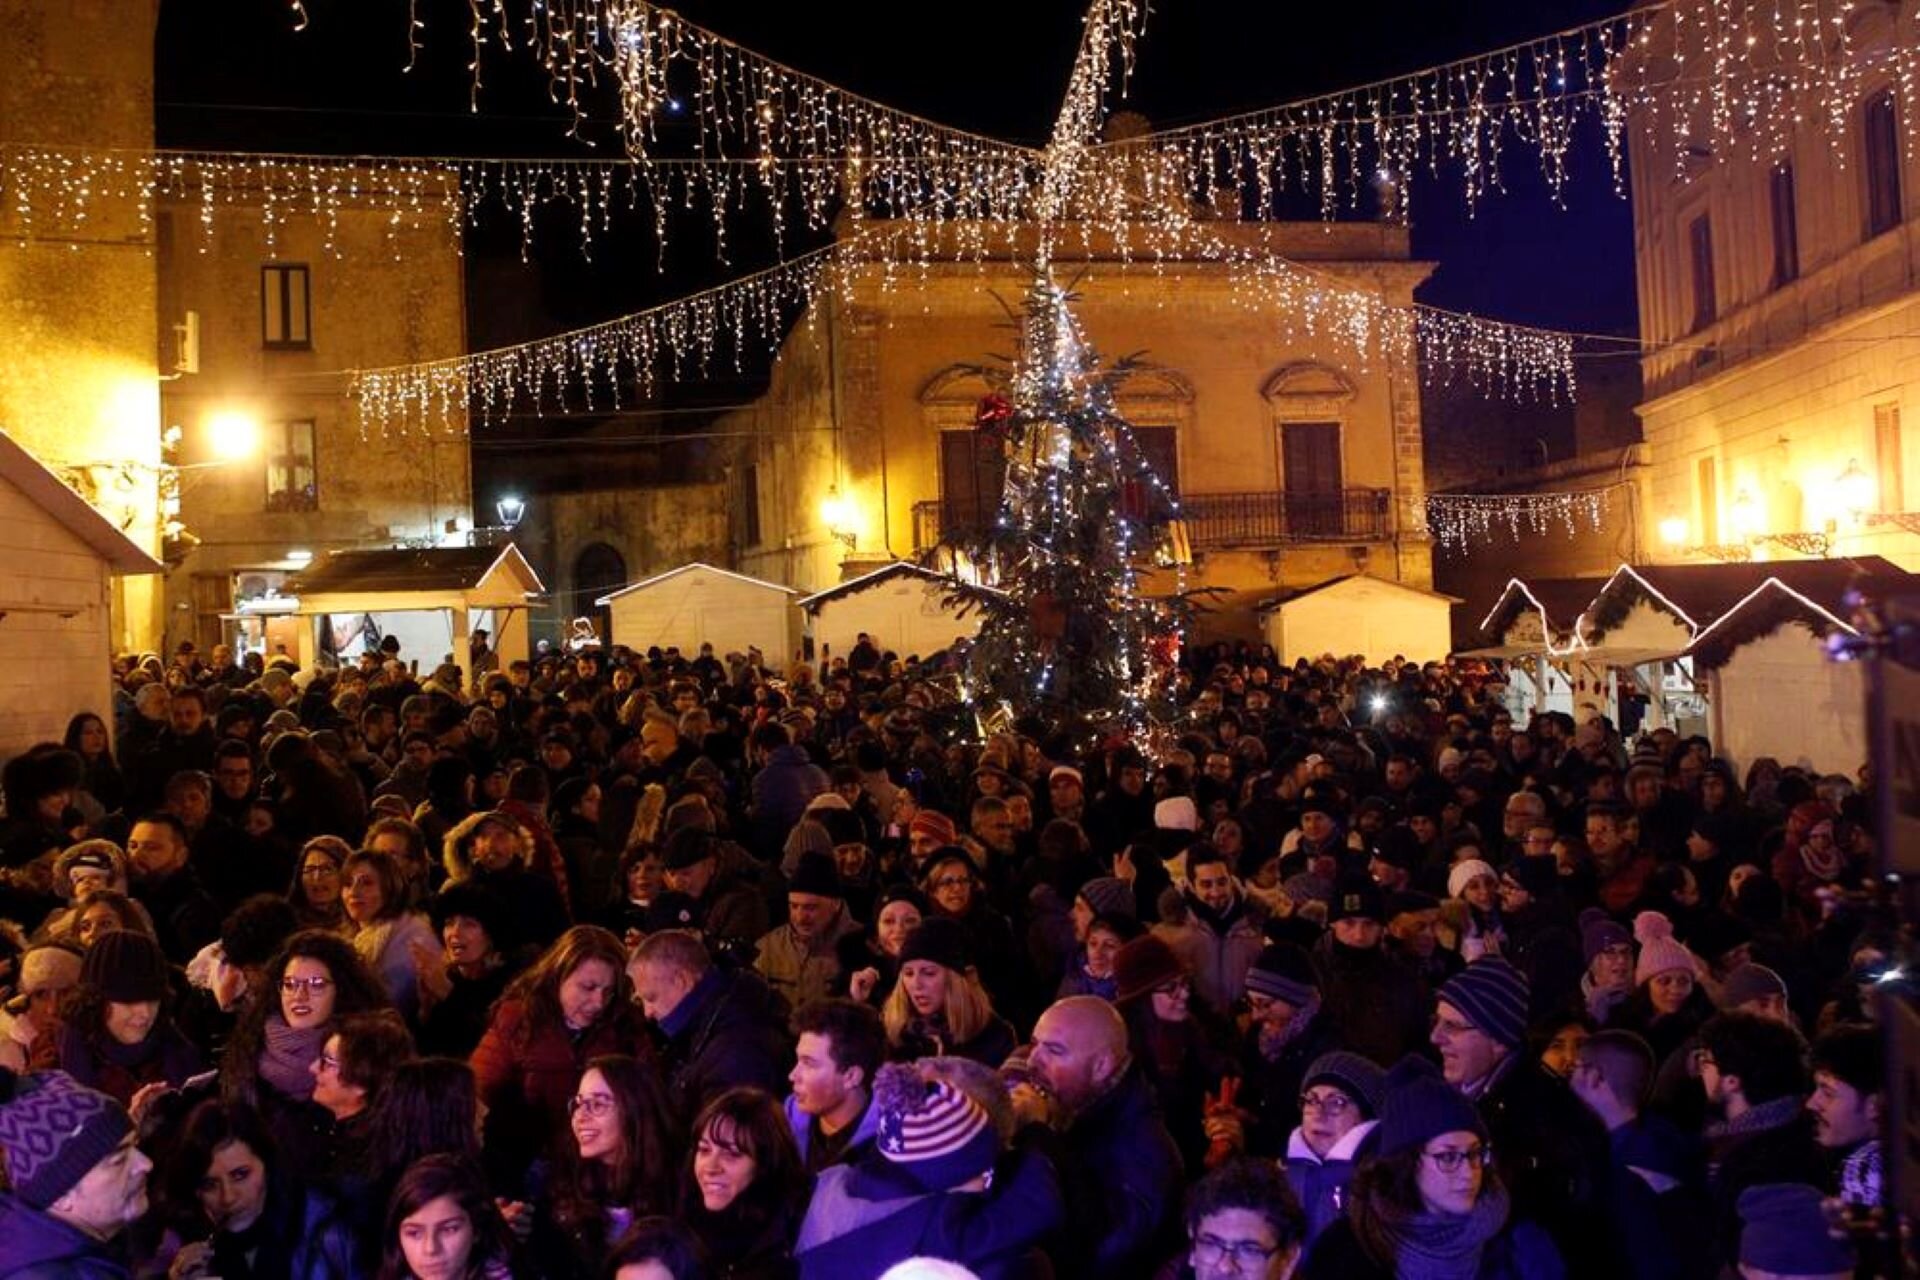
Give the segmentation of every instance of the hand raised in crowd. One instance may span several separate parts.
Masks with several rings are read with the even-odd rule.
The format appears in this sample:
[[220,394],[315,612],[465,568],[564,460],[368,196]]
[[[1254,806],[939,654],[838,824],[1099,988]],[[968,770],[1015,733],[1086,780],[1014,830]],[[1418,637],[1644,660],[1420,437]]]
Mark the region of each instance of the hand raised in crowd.
[[849,979],[849,994],[855,1000],[864,1002],[870,999],[879,982],[881,976],[877,968],[869,966],[853,973]]
[[444,949],[415,940],[409,943],[409,953],[423,998],[431,1003],[446,999],[452,993],[452,980]]

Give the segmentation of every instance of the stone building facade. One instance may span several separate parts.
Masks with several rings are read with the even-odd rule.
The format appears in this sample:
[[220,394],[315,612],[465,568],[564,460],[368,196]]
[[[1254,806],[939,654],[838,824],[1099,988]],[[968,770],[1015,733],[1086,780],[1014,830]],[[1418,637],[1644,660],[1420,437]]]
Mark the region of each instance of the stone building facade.
[[[153,231],[130,200],[94,199],[83,231],[57,234],[25,221],[10,201],[0,201],[0,428],[72,485],[138,546],[155,555],[161,550],[157,488],[161,459],[160,404],[155,336],[158,320]],[[0,144],[146,149],[153,144],[153,43],[159,0],[0,0]],[[129,576],[113,586],[112,639],[116,649],[152,647],[163,629],[158,578]]]
[[[1119,405],[1160,474],[1179,494],[1194,557],[1188,585],[1222,589],[1202,633],[1255,636],[1255,604],[1279,591],[1359,571],[1422,588],[1432,587],[1432,554],[1420,514],[1424,492],[1418,369],[1413,359],[1364,361],[1339,338],[1305,333],[1285,315],[1248,305],[1223,266],[1194,261],[1161,275],[1143,264],[1123,269],[1119,247],[1096,236],[1078,259],[1063,257],[1057,270],[1079,296],[1075,309],[1087,338],[1108,361],[1139,352],[1139,368],[1119,390]],[[933,547],[952,524],[991,516],[999,501],[999,461],[974,431],[975,407],[990,385],[976,369],[1012,347],[1005,306],[1017,307],[1030,282],[1014,260],[930,268],[890,287],[879,267],[858,268],[845,285],[823,293],[783,346],[765,396],[717,423],[716,431],[745,439],[729,471],[735,565],[744,573],[811,592]],[[1410,260],[1406,227],[1385,222],[1222,227],[1222,234],[1260,234],[1277,252],[1398,305],[1407,303],[1431,266]]]
[[[323,550],[464,541],[473,524],[471,465],[464,423],[451,420],[426,430],[363,431],[341,371],[442,359],[465,351],[465,289],[458,228],[441,219],[396,225],[387,213],[346,207],[328,228],[312,215],[279,218],[270,229],[259,208],[224,206],[209,235],[198,224],[196,208],[162,205],[155,219],[159,298],[162,318],[177,323],[193,312],[199,329],[199,370],[162,383],[162,422],[179,430],[180,522],[186,534],[169,554],[167,640],[193,639],[204,648],[228,633],[223,618]],[[221,456],[221,434],[236,422],[253,435],[252,446],[236,459]]]
[[1908,569],[1920,568],[1920,305],[1920,149],[1913,91],[1883,74],[1892,41],[1913,39],[1920,0],[1853,6],[1846,35],[1862,69],[1864,93],[1836,135],[1822,106],[1756,156],[1714,154],[1704,129],[1677,150],[1669,132],[1629,120],[1636,258],[1643,339],[1645,400],[1638,408],[1652,461],[1645,545],[1662,561],[1880,554]]

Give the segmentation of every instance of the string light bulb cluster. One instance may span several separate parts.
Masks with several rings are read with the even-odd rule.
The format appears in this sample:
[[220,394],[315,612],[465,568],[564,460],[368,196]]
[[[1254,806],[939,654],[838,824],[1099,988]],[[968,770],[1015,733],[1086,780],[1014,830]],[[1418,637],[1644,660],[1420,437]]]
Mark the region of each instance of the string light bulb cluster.
[[1557,530],[1571,539],[1584,531],[1599,532],[1609,507],[1609,488],[1534,494],[1428,494],[1425,500],[1425,518],[1429,533],[1443,549],[1464,552],[1477,543],[1489,543],[1501,539],[1519,543],[1525,536],[1541,537]]

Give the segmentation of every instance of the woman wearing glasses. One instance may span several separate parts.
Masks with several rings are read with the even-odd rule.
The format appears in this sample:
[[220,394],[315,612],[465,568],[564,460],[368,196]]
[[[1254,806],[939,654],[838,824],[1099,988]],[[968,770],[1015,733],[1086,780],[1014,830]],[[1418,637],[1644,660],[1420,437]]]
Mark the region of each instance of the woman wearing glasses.
[[569,1102],[569,1132],[560,1138],[545,1179],[537,1165],[531,1199],[542,1209],[534,1224],[533,1254],[548,1261],[550,1276],[589,1279],[601,1275],[611,1249],[641,1219],[673,1212],[682,1147],[675,1135],[678,1129],[663,1083],[655,1069],[628,1056],[597,1057],[589,1064]]
[[354,850],[345,840],[335,836],[318,836],[308,841],[302,850],[288,898],[301,928],[343,931],[349,926],[343,900],[344,866]]
[[568,1129],[567,1107],[588,1062],[603,1055],[633,1052],[641,1037],[623,943],[606,929],[583,925],[568,929],[533,966],[514,979],[494,1006],[489,1026],[470,1059],[486,1110],[488,1155],[518,1168],[547,1149],[552,1135]]
[[1195,1003],[1190,973],[1165,939],[1149,933],[1122,946],[1114,959],[1115,1005],[1127,1024],[1131,1051],[1157,1096],[1166,1123],[1191,1171],[1200,1171],[1208,1146],[1203,1126],[1206,1100],[1228,1074],[1238,1074],[1238,1068],[1219,1046],[1224,1038],[1203,1022]]
[[1385,1085],[1385,1073],[1372,1061],[1351,1052],[1333,1051],[1311,1062],[1303,1079],[1298,1102],[1302,1120],[1289,1137],[1284,1163],[1286,1177],[1306,1215],[1306,1241],[1309,1245],[1345,1212],[1350,1186],[1359,1161],[1373,1152],[1372,1136],[1378,1127],[1377,1115]]
[[932,915],[908,933],[900,949],[899,977],[881,1010],[892,1059],[910,1060],[931,1056],[958,1056],[996,1069],[1018,1045],[1012,1026],[996,1014],[975,970],[966,932],[956,921]]
[[264,987],[270,998],[249,1002],[223,1056],[221,1090],[228,1102],[243,1102],[259,1110],[293,1167],[308,1168],[324,1157],[323,1137],[331,1117],[312,1100],[315,1083],[312,1067],[342,1018],[348,1015],[391,1008],[383,988],[343,937],[323,930],[306,930],[294,935],[264,969]]
[[1493,1171],[1486,1127],[1472,1103],[1423,1060],[1408,1057],[1388,1075],[1375,1154],[1362,1160],[1353,1180],[1347,1213],[1333,1222],[1315,1242],[1300,1273],[1304,1280],[1562,1280],[1566,1269],[1551,1239],[1533,1222],[1513,1222],[1509,1194]]

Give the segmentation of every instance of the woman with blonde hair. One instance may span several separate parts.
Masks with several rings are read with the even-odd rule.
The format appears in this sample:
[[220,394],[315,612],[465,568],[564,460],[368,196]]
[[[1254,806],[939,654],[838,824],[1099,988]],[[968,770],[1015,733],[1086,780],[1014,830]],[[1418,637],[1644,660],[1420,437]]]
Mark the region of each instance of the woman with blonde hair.
[[599,1056],[636,1053],[642,1040],[626,966],[628,956],[620,939],[604,928],[583,925],[567,930],[534,965],[513,981],[494,1006],[488,1029],[470,1058],[481,1098],[488,1110],[487,1142],[491,1150],[525,1161],[542,1152],[553,1134],[567,1130],[569,1103],[588,1062]]
[[905,1061],[938,1056],[960,1056],[997,1069],[1018,1044],[1012,1027],[995,1013],[974,969],[964,930],[952,921],[929,916],[908,935],[900,953],[899,978],[881,1010],[892,1059]]

